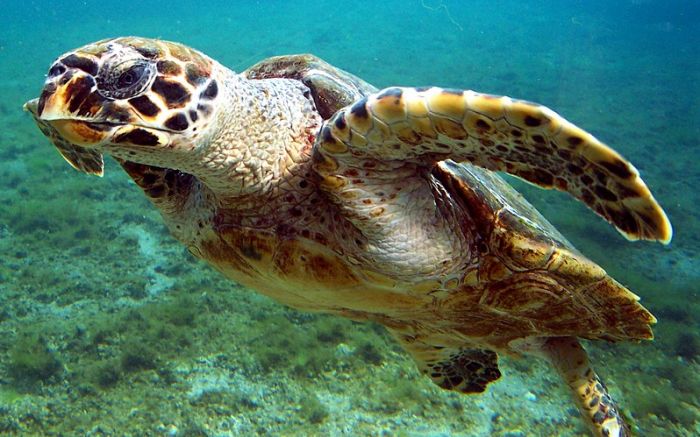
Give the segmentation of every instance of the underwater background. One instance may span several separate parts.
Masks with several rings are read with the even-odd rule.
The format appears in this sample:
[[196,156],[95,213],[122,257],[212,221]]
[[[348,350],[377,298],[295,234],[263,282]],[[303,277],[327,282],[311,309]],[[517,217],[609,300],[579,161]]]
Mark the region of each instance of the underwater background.
[[578,248],[642,298],[642,303],[657,316],[656,341],[639,344],[586,343],[594,364],[640,436],[700,436],[700,188],[700,2],[693,0],[484,1],[480,0],[332,1],[48,1],[3,2],[0,18],[0,435],[157,435],[182,436],[279,435],[482,436],[586,436],[586,431],[563,383],[544,361],[502,359],[503,377],[480,396],[466,396],[441,390],[419,374],[411,360],[379,326],[290,310],[227,280],[194,258],[169,235],[155,209],[115,163],[108,161],[104,179],[82,175],[69,167],[20,108],[25,101],[38,96],[49,64],[64,52],[101,38],[129,35],[163,38],[191,45],[238,72],[272,55],[310,52],[380,87],[435,85],[513,96],[545,104],[621,152],[637,167],[673,223],[675,234],[671,245],[627,242],[610,226],[564,194],[539,190],[509,178]]

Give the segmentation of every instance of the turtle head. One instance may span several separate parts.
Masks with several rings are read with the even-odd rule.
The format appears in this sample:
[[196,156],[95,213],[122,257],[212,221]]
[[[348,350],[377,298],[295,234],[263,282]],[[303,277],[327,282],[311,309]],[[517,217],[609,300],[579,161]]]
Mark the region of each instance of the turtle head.
[[[48,136],[71,165],[86,172],[101,174],[101,153],[105,152],[122,159],[158,166],[170,167],[172,162],[162,162],[164,149],[176,152],[188,152],[196,148],[211,135],[211,120],[215,115],[219,86],[215,71],[218,64],[197,51],[176,43],[133,37],[125,37],[100,41],[67,53],[60,57],[51,65],[40,98],[26,102],[25,107],[33,116],[44,134]],[[92,162],[92,168],[86,166],[85,160]],[[93,163],[99,156],[100,166]]]

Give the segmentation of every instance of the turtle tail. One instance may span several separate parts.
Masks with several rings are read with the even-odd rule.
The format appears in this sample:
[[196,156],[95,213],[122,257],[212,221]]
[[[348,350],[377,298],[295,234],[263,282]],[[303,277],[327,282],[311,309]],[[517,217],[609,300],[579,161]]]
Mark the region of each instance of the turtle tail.
[[595,437],[628,437],[632,435],[629,427],[623,419],[616,404],[609,394],[605,385],[591,367],[586,351],[575,337],[557,337],[547,339],[542,348],[549,359],[570,388],[574,397],[580,412]]

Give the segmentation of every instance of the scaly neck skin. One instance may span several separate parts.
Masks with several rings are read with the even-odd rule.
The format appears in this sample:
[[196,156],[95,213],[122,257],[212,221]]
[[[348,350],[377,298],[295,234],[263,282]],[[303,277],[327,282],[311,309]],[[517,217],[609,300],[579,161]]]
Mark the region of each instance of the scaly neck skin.
[[[296,167],[307,162],[314,137],[320,126],[321,120],[312,103],[305,95],[306,88],[297,81],[284,79],[247,80],[222,67],[221,95],[208,132],[210,136],[204,144],[198,146],[187,170],[201,181],[215,196],[219,202],[226,200],[227,207],[237,204],[231,198],[241,199],[254,198],[258,204],[272,193],[281,180]],[[239,202],[241,208],[245,208],[245,202]]]
[[301,175],[310,164],[310,151],[322,121],[308,95],[308,89],[297,80],[281,79],[247,80],[219,64],[214,64],[212,75],[219,85],[219,94],[212,106],[211,119],[197,133],[172,134],[168,146],[159,148],[129,147],[110,145],[105,151],[120,159],[163,168],[177,169],[194,176],[207,188],[205,196],[229,210],[240,209],[245,216],[247,210],[258,210],[279,193],[281,184],[290,179],[290,173]]

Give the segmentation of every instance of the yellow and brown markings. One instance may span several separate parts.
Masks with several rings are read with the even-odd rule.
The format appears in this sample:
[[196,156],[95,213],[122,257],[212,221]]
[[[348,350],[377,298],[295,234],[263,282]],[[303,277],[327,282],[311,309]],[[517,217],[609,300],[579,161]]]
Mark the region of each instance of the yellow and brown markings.
[[184,62],[193,62],[205,69],[207,75],[211,72],[211,61],[198,52],[181,44],[172,43],[167,41],[159,41],[160,44],[167,49],[169,55],[178,60]]
[[268,277],[274,276],[284,280],[305,282],[310,285],[314,284],[318,287],[344,287],[351,286],[357,283],[357,279],[345,262],[330,250],[312,240],[299,236],[295,238],[286,238],[273,231],[267,231],[234,227],[219,227],[218,232],[223,240],[236,255],[233,261],[237,263],[240,257],[259,274]]
[[100,58],[109,51],[108,43],[114,39],[106,39],[89,44],[80,48],[80,52],[83,54],[90,55],[94,56],[96,58]]
[[166,51],[164,50],[163,45],[160,41],[135,37],[124,37],[111,40],[104,40],[105,45],[111,42],[118,43],[123,45],[132,47],[144,57],[148,59],[159,59],[166,55]]
[[465,342],[458,346],[454,346],[454,338],[445,340],[439,336],[432,335],[426,330],[421,330],[420,334],[405,334],[406,329],[392,329],[392,333],[403,347],[413,358],[421,372],[429,377],[435,384],[444,389],[469,394],[484,392],[488,384],[500,378],[501,373],[498,367],[498,357],[496,352],[485,348],[471,347],[465,347]]
[[379,317],[402,313],[410,315],[431,301],[427,291],[439,285],[437,281],[424,287],[415,296],[407,293],[408,285],[369,269],[349,263],[347,257],[334,248],[339,242],[329,242],[324,236],[302,230],[295,232],[282,229],[260,229],[229,225],[218,225],[215,217],[213,227],[216,238],[201,244],[202,256],[231,278],[252,287],[281,302],[299,309],[340,313],[347,311],[369,312]]
[[186,130],[189,126],[188,120],[183,112],[177,112],[169,118],[164,122],[164,126],[171,130],[178,131],[182,131]]
[[189,101],[191,97],[190,92],[181,84],[178,81],[167,79],[159,75],[155,80],[151,87],[152,91],[161,97],[168,108],[180,108],[186,105]]
[[185,75],[186,79],[191,85],[195,86],[199,86],[206,81],[210,73],[203,67],[196,63],[192,62],[187,62],[185,68]]
[[608,389],[597,374],[591,367],[587,354],[576,338],[566,337],[548,339],[543,348],[552,363],[568,385],[571,390],[579,410],[591,431],[597,436],[607,436],[628,437],[632,435],[629,427],[620,413],[615,402],[608,393]]
[[88,123],[80,121],[66,120],[57,120],[52,122],[53,127],[59,132],[61,137],[66,141],[75,145],[81,146],[99,143],[106,138],[106,134],[99,125],[96,129]]
[[64,101],[68,104],[68,111],[71,113],[76,113],[80,107],[90,94],[95,84],[95,80],[90,76],[73,76],[64,84],[58,83],[63,86],[60,90],[62,92]]
[[[39,101],[40,114],[50,98],[62,98],[66,101],[69,111],[80,116],[112,122],[128,121],[128,106],[119,100],[125,99],[138,116],[152,123],[157,121],[166,110],[183,109],[166,114],[160,122],[169,129],[183,132],[199,119],[212,111],[207,103],[218,96],[218,82],[210,78],[213,61],[191,49],[174,43],[130,37],[101,41],[64,56],[55,62],[49,71],[49,79],[55,78],[55,82],[48,82]],[[111,90],[130,68],[153,69],[154,78],[147,92],[138,94],[132,97],[119,89]],[[115,47],[125,47],[133,49],[142,57],[118,64],[124,71],[113,71],[108,68],[120,59],[114,57]],[[156,143],[151,136],[136,132],[130,135],[138,140],[133,143],[146,145]],[[200,104],[187,109],[194,97],[198,97]],[[151,68],[142,62],[152,62]]]
[[66,67],[71,68],[75,68],[83,71],[89,74],[93,77],[97,75],[99,67],[96,61],[85,56],[81,56],[74,53],[60,59],[60,64],[58,64],[54,67],[58,67],[61,64]]
[[237,251],[232,251],[230,246],[218,238],[213,239],[205,239],[198,243],[197,251],[192,253],[202,258],[232,279],[243,282],[246,286],[251,284],[242,281],[242,278],[252,278],[253,280],[262,279],[259,274],[249,262]]
[[457,282],[452,281],[436,304],[446,323],[469,338],[482,338],[487,344],[506,348],[509,341],[529,335],[575,335],[586,338],[602,338],[610,340],[645,339],[652,337],[650,326],[655,321],[652,315],[639,304],[636,296],[609,277],[604,270],[575,251],[566,240],[509,186],[495,175],[477,168],[451,163],[441,163],[432,172],[468,214],[469,221],[464,223],[467,232],[474,236],[472,251],[475,257]]
[[166,59],[162,59],[157,61],[156,67],[158,72],[165,75],[173,76],[177,76],[182,74],[182,67],[176,61]]
[[140,113],[150,117],[157,117],[161,110],[159,106],[151,99],[158,98],[166,109],[185,109],[197,95],[199,102],[196,108],[171,113],[163,122],[164,126],[171,130],[180,131],[186,130],[202,116],[208,116],[212,109],[203,102],[215,99],[218,94],[218,85],[215,79],[210,79],[211,71],[211,61],[203,57],[196,52],[188,48],[166,42],[162,42],[164,49],[162,57],[157,63],[158,74],[151,87],[152,92],[129,101]]
[[369,297],[363,294],[359,295],[352,293],[361,284],[351,270],[340,257],[318,243],[302,237],[294,238],[282,238],[273,231],[240,228],[231,226],[217,228],[216,233],[217,237],[199,243],[202,256],[226,275],[283,303],[297,308],[316,311],[323,310],[336,310],[345,306],[361,306],[353,300]]
[[[459,90],[398,88],[390,88],[361,100],[339,112],[324,127],[318,140],[317,153],[344,162],[369,158],[414,160],[428,166],[447,158],[469,162],[488,169],[508,172],[542,187],[567,191],[614,225],[629,239],[655,239],[667,244],[672,234],[670,223],[634,167],[615,151],[549,109],[533,103]],[[323,176],[331,176],[334,171],[318,167]],[[325,162],[324,158],[316,157],[317,162]]]
[[604,339],[613,341],[651,339],[651,326],[655,321],[654,317],[638,303],[638,298],[628,290],[607,276],[585,278],[580,271],[574,271],[572,275],[565,274],[569,267],[558,270],[537,269],[519,272],[508,270],[496,255],[487,255],[473,271],[476,281],[464,278],[459,285],[439,301],[440,315],[436,318],[444,318],[445,324],[468,338],[477,339],[496,348],[508,349],[508,343],[513,340],[530,336],[546,336],[569,335],[592,339]]
[[166,199],[173,205],[183,205],[191,193],[195,179],[193,176],[173,169],[165,169],[122,160],[117,160],[127,173],[151,200]]
[[501,374],[498,368],[496,353],[490,350],[472,349],[461,349],[452,353],[445,359],[427,364],[426,372],[437,385],[444,389],[457,391],[468,394],[484,392],[488,384],[500,378]]
[[117,143],[126,143],[139,146],[148,146],[152,147],[160,144],[160,140],[158,136],[152,132],[141,128],[134,128],[124,133],[117,135],[114,140]]
[[312,282],[327,288],[340,287],[349,287],[357,284],[358,280],[346,263],[337,255],[315,244],[310,244],[306,241],[285,240],[281,243],[273,261],[276,269],[285,277]]
[[160,108],[146,95],[140,95],[142,96],[135,97],[128,100],[129,104],[133,107],[142,115],[148,118],[155,118],[160,112]]
[[63,158],[75,169],[84,173],[102,176],[104,164],[103,157],[100,152],[83,148],[69,142],[61,136],[54,126],[43,120],[38,117],[38,99],[25,103],[25,109],[29,111],[43,134],[49,138]]

